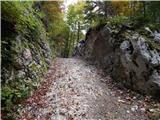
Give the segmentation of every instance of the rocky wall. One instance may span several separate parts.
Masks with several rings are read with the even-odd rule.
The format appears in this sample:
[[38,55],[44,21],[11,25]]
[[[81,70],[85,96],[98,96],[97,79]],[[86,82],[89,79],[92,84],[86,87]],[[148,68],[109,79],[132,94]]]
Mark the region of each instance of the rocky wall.
[[[6,107],[4,108],[9,110],[11,106],[11,104],[18,100],[18,98],[23,98],[27,96],[36,88],[40,85],[40,82],[44,80],[44,78],[45,74],[51,63],[52,57],[52,53],[47,39],[48,39],[46,35],[46,31],[42,22],[36,13],[32,6],[32,2],[23,2],[25,3],[17,2],[3,2],[2,5],[2,19],[1,23],[2,23],[1,29],[2,31],[1,35],[2,39],[1,50],[2,57],[1,68],[1,72],[2,94],[2,100],[3,106],[1,107]],[[13,14],[16,13],[18,14]]]
[[160,96],[160,50],[159,43],[155,43],[154,39],[152,38],[148,38],[134,31],[127,28],[120,26],[122,27],[117,30],[115,30],[107,25],[106,25],[100,28],[90,28],[90,29],[87,33],[85,44],[82,49],[83,56],[84,58],[92,61],[100,66],[116,80],[121,82],[127,87],[131,88],[140,92],[143,94],[149,94],[155,96]]

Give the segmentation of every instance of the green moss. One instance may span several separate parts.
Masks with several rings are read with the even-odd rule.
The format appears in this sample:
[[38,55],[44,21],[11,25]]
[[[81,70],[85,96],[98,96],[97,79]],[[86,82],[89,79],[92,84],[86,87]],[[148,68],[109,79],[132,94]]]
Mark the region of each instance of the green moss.
[[[34,2],[23,2],[25,1],[17,2],[11,2],[3,1],[1,5],[2,5],[2,15],[3,25],[5,22],[5,26],[1,29],[7,30],[6,29],[11,31],[3,31],[2,36],[3,36],[2,41],[2,74],[2,78],[4,82],[2,84],[3,88],[2,89],[2,112],[8,113],[3,116],[4,117],[12,120],[11,115],[13,109],[13,105],[17,103],[17,101],[18,101],[25,98],[29,96],[36,87],[32,84],[38,84],[42,81],[44,80],[42,75],[43,73],[44,75],[47,70],[47,64],[45,61],[44,53],[42,49],[39,44],[41,41],[47,42],[46,32],[43,24],[41,20],[39,19],[41,14],[36,11],[32,7]],[[40,57],[41,62],[41,66],[40,66],[33,60],[29,66],[28,65],[29,72],[34,72],[37,74],[36,78],[32,79],[25,75],[19,79],[17,74],[20,69],[21,71],[24,66],[17,62],[16,59],[21,59],[22,55],[22,54],[25,49],[30,49],[30,50],[34,49],[35,53],[34,54],[38,54]],[[6,82],[10,76],[11,71],[13,71],[13,77],[8,83]],[[7,74],[5,70],[9,71]],[[35,55],[32,55],[33,59]],[[18,40],[16,37],[19,36]],[[9,77],[5,77],[8,75]]]
[[145,25],[145,26],[149,27],[152,31],[156,31],[155,30],[160,32],[160,23],[149,23]]
[[112,25],[113,26],[119,26],[120,25],[129,23],[128,17],[122,16],[117,16],[115,17],[109,18],[107,19],[107,23]]
[[143,36],[150,47],[152,49],[160,49],[160,44],[155,42],[153,39],[149,38],[148,37],[143,35]]

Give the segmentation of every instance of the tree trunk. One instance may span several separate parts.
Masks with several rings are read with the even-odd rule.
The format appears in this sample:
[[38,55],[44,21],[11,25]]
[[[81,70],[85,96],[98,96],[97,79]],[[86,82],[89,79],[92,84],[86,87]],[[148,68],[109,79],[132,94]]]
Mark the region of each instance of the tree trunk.
[[77,44],[79,42],[80,34],[80,22],[78,22],[78,26],[77,33]]
[[146,17],[146,3],[147,2],[143,1],[143,13],[145,19]]

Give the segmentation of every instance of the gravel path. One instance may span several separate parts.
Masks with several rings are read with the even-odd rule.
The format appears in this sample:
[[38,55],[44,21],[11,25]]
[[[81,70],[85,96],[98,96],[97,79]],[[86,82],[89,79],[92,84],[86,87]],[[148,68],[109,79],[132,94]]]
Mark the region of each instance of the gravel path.
[[[45,89],[45,94],[39,92],[28,99],[26,103],[24,108],[20,112],[20,118],[18,119],[25,120],[148,120],[144,113],[143,109],[139,110],[139,104],[136,100],[129,103],[120,98],[121,96],[116,95],[116,90],[110,88],[110,84],[106,84],[112,79],[108,76],[102,76],[102,71],[84,61],[80,59],[74,58],[57,58],[54,65],[51,68],[48,73],[49,81]],[[53,69],[56,68],[56,72],[55,69]]]

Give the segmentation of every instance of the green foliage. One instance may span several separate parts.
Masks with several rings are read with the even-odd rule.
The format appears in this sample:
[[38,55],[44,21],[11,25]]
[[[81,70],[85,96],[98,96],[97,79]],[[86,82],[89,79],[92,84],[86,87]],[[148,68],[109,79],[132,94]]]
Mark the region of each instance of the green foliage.
[[63,54],[63,52],[65,48],[65,43],[68,38],[69,32],[69,28],[68,24],[64,21],[64,14],[61,8],[62,2],[58,1],[47,1],[43,2],[39,2],[39,3],[41,6],[40,10],[44,12],[45,14],[44,18],[43,19],[45,26],[46,24],[47,34],[49,38],[49,42],[53,52],[54,50],[55,52],[58,56],[62,56]]
[[122,16],[116,16],[118,17],[109,18],[108,21],[110,24],[115,25],[120,25],[125,24],[129,22],[128,17]]
[[85,7],[85,18],[90,25],[93,26],[100,24],[105,23],[106,19],[110,21],[111,23],[118,24],[125,23],[126,19],[127,21],[127,23],[134,23],[136,27],[139,26],[143,26],[146,24],[150,23],[155,24],[160,23],[160,3],[159,1],[153,2],[155,1],[87,1]]
[[160,23],[160,19],[159,21],[160,17],[160,1],[149,1],[151,2],[146,2],[146,8],[147,6],[146,13],[146,17],[148,17],[149,21],[152,22]]
[[37,29],[44,31],[42,23],[39,19],[36,18],[36,16],[41,18],[42,14],[43,13],[37,12],[32,8],[33,2],[20,2],[16,1],[18,2],[2,2],[2,20],[7,21],[16,25],[15,28],[17,33],[24,34],[26,36],[26,40],[29,35],[30,38],[31,34],[33,37],[29,39],[35,38],[39,38],[38,37],[40,34]]
[[[15,96],[16,91],[11,89],[10,87],[2,87],[2,94],[1,94],[1,97],[2,97],[2,103],[4,103],[2,107],[4,107],[5,106],[5,109],[9,111],[11,108],[13,103],[12,103],[13,96]],[[4,102],[3,102],[4,101]]]
[[[23,86],[22,85],[20,86],[20,83],[16,81],[16,86],[17,84],[16,88],[11,87],[6,85],[7,86],[2,86],[2,95],[1,93],[2,99],[2,103],[5,103],[1,106],[7,111],[10,111],[12,109],[13,105],[13,103],[17,102],[17,100],[23,99],[27,97],[28,95],[28,90]],[[17,85],[18,83],[19,85]]]
[[153,31],[155,31],[155,30],[160,32],[160,23],[149,23],[145,25],[148,27]]
[[12,82],[12,85],[8,86],[10,85],[6,85],[2,86],[1,91],[2,91],[1,95],[1,99],[3,104],[2,105],[2,110],[4,113],[8,113],[4,116],[2,117],[5,119],[15,119],[14,116],[15,118],[17,114],[12,111],[16,111],[15,110],[13,110],[13,108],[16,102],[17,103],[21,100],[27,98],[30,94],[28,93],[32,90],[31,89],[32,84],[30,82],[30,85],[28,85],[24,84],[24,81],[22,80],[16,80],[14,84]]
[[[39,44],[43,41],[47,40],[46,33],[44,26],[41,20],[39,19],[42,19],[44,15],[45,14],[35,9],[33,9],[34,2],[23,2],[13,1],[7,2],[9,1],[1,2],[2,8],[1,7],[2,13],[2,66],[2,111],[4,114],[4,119],[11,119],[15,116],[12,115],[14,105],[20,101],[20,100],[25,98],[29,96],[30,94],[37,86],[34,85],[34,83],[39,83],[41,82],[41,78],[35,78],[31,79],[26,75],[22,77],[17,76],[18,72],[25,66],[23,66],[17,62],[16,63],[17,58],[21,58],[23,50],[26,48],[31,49],[33,49],[39,53],[41,53],[39,55],[42,59],[44,58],[43,51],[40,51],[41,49]],[[30,71],[31,73],[34,69],[34,72],[38,72],[40,76],[41,73],[45,73],[46,67],[46,62],[44,62],[42,67],[39,68],[37,64],[33,64],[32,66],[28,66],[29,73]],[[16,37],[18,36],[19,38]],[[33,58],[35,57],[34,55]]]
[[83,10],[85,6],[85,2],[76,2],[78,3],[69,6],[67,13],[66,20],[67,25],[68,23],[69,28],[69,32],[67,41],[65,42],[64,57],[68,57],[71,56],[76,43],[83,39],[84,37],[83,32],[82,34],[82,30],[86,30],[87,26],[87,24],[85,22],[85,15],[83,11]]

